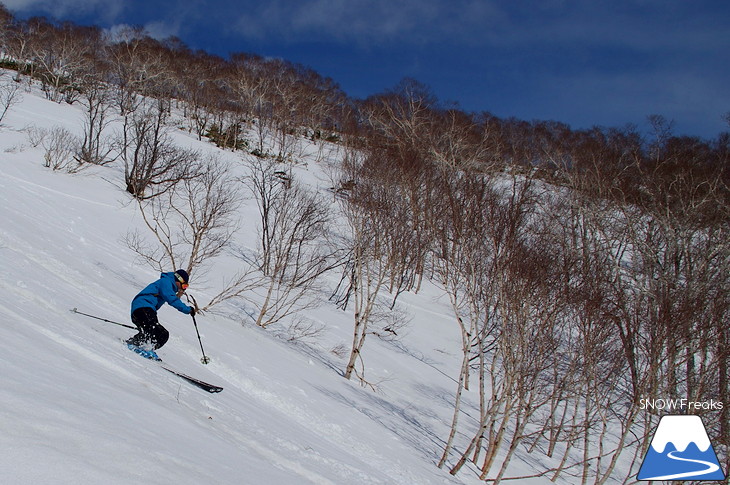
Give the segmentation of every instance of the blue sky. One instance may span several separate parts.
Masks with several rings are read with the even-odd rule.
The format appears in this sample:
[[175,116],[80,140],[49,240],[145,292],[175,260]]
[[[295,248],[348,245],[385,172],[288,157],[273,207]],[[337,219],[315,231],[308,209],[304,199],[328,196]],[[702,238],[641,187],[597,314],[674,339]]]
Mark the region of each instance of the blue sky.
[[411,77],[431,87],[441,102],[456,102],[464,111],[488,111],[497,116],[562,121],[576,128],[633,124],[645,130],[647,115],[659,114],[674,122],[675,133],[711,138],[730,128],[722,116],[730,112],[730,0],[246,0],[1,0],[17,16],[41,15],[109,28],[120,25],[143,25],[154,37],[179,36],[188,46],[225,56],[232,52],[251,52],[303,64],[336,81],[350,97],[362,98],[392,88],[404,77]]

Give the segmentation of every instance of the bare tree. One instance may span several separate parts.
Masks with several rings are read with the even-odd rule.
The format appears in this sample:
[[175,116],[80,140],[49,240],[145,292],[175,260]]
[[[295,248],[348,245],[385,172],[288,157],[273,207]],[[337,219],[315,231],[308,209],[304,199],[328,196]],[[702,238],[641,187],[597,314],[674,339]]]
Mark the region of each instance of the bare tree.
[[[113,105],[113,99],[108,80],[109,66],[105,58],[86,56],[84,64],[80,64],[75,80],[79,90],[79,99],[84,111],[84,133],[79,155],[80,159],[85,162],[99,165],[111,163],[110,155],[113,150],[112,144],[102,137],[104,131],[110,122],[109,114]],[[97,35],[88,37],[89,48],[105,49],[102,39]]]
[[[213,111],[219,105],[235,106],[230,88],[229,69],[222,59],[200,52],[192,59],[181,59],[178,65],[180,80],[183,86],[184,98],[187,102],[183,105],[185,117],[188,121],[190,131],[195,133],[199,140],[212,129]],[[224,143],[223,146],[230,146],[230,143]]]
[[[15,21],[13,15],[4,5],[0,5],[0,52],[3,56],[7,56],[10,38],[12,37],[12,32]],[[3,57],[2,61],[6,61],[5,57]]]
[[195,270],[201,272],[228,244],[236,229],[234,217],[241,201],[234,180],[230,177],[229,166],[216,157],[210,156],[195,168],[193,176],[178,180],[164,193],[148,199],[137,199],[143,219],[154,237],[152,244],[137,232],[127,234],[127,244],[145,261],[153,267],[160,270],[165,267],[182,267],[191,273]]
[[[408,263],[408,248],[412,246],[407,236],[412,235],[412,229],[403,218],[403,211],[407,211],[408,205],[403,203],[403,193],[395,180],[387,181],[376,176],[369,168],[384,166],[385,159],[378,159],[386,155],[375,151],[367,153],[353,149],[348,149],[340,178],[341,182],[347,181],[350,188],[347,194],[338,199],[343,217],[346,222],[342,245],[347,249],[348,259],[345,269],[346,291],[340,302],[340,306],[345,309],[351,302],[354,319],[352,344],[344,375],[349,380],[354,375],[365,385],[372,385],[365,379],[365,366],[362,352],[368,335],[398,333],[382,317],[387,314],[388,307],[393,308],[401,291],[411,280],[405,273],[413,266]],[[392,303],[388,304],[384,297],[389,288],[388,283],[393,281],[392,290],[393,295]]]
[[[83,70],[88,59],[93,56],[102,57],[99,51],[101,44],[95,41],[90,42],[92,38],[101,39],[101,32],[99,28],[89,27],[79,27],[67,22],[56,26],[42,19],[37,19],[32,40],[33,57],[36,73],[41,79],[43,89],[48,99],[58,102],[65,101],[70,103],[76,101],[79,91],[75,81],[78,73]],[[95,47],[98,52],[91,52]]]
[[245,180],[258,205],[261,225],[259,229],[259,250],[254,262],[261,275],[259,290],[263,292],[262,298],[256,301],[259,311],[256,324],[263,327],[273,324],[301,309],[311,307],[317,301],[311,297],[319,288],[319,283],[323,274],[340,264],[338,255],[340,251],[331,244],[329,233],[330,214],[325,202],[318,196],[304,188],[287,174],[277,169],[276,164],[253,157],[251,161],[251,173]]
[[77,155],[80,148],[80,140],[72,133],[66,129],[61,127],[55,127],[39,136],[41,144],[44,150],[44,166],[57,170],[63,170],[69,173],[76,173],[84,167]]
[[12,81],[4,72],[0,74],[0,125],[10,109],[17,104],[22,101],[22,95],[20,92],[20,86],[18,82]]
[[[514,294],[524,290],[518,284],[523,274],[530,276],[525,282],[531,289],[533,298],[540,293],[531,272],[534,268],[517,263],[528,261],[530,216],[535,210],[535,194],[533,181],[513,174],[509,185],[505,179],[475,174],[456,178],[446,197],[449,209],[442,213],[443,221],[435,225],[441,229],[434,238],[438,243],[434,257],[434,270],[449,297],[462,335],[462,362],[451,429],[439,466],[443,466],[448,458],[457,429],[462,389],[469,388],[469,374],[475,361],[480,385],[480,424],[470,444],[451,472],[456,474],[473,453],[475,462],[482,446],[489,451],[482,466],[483,474],[491,468],[492,461],[501,444],[505,426],[509,414],[518,412],[517,404],[509,400],[519,397],[519,389],[512,387],[519,378],[503,370],[507,358],[514,359],[520,356],[499,353],[511,339],[520,337],[515,333],[525,328],[541,328],[542,321],[513,323],[516,318],[526,318],[518,311],[525,302],[525,294]],[[510,272],[513,268],[520,271],[511,277]],[[525,369],[524,362],[514,367]]]
[[146,33],[140,28],[125,28],[116,33],[116,38],[110,39],[110,45],[108,51],[111,72],[110,75],[115,92],[113,99],[119,113],[125,118],[135,111],[142,101],[143,93],[145,89],[145,83],[152,82],[161,75],[160,63],[154,57],[145,47],[143,40]]
[[168,103],[163,100],[151,100],[131,115],[129,125],[125,124],[119,139],[120,157],[124,164],[126,190],[139,200],[152,198],[165,193],[180,181],[189,180],[196,176],[195,163],[199,155],[196,151],[180,148],[173,143],[165,123],[168,115]]
[[[473,347],[480,319],[489,316],[489,312],[482,308],[479,296],[488,292],[482,293],[480,285],[489,279],[490,273],[484,271],[482,264],[489,261],[472,253],[481,245],[474,245],[480,238],[481,225],[470,217],[481,213],[473,212],[475,200],[470,197],[479,198],[479,191],[464,191],[463,197],[457,196],[458,192],[447,184],[443,184],[442,194],[447,200],[446,209],[440,214],[440,221],[433,224],[434,236],[434,254],[432,261],[434,279],[443,289],[449,298],[460,333],[462,357],[454,400],[453,415],[449,434],[438,466],[443,468],[451,452],[458,429],[463,391],[469,389],[469,381],[471,361],[474,356]],[[453,470],[456,474],[466,459]]]

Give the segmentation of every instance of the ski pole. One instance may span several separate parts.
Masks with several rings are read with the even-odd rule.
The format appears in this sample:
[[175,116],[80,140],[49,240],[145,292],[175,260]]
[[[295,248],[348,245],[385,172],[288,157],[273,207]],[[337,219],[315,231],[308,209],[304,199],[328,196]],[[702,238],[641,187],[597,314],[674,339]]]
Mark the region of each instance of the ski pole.
[[192,317],[197,336],[200,344],[202,355],[201,361],[203,364],[207,364],[211,361],[210,360],[205,354],[203,347],[201,338],[198,329],[195,317],[194,313],[193,315],[192,313]]
[[81,312],[76,309],[78,308],[74,308],[70,310],[71,312],[92,318],[123,327],[137,330],[137,328],[133,326],[113,321],[92,315]]

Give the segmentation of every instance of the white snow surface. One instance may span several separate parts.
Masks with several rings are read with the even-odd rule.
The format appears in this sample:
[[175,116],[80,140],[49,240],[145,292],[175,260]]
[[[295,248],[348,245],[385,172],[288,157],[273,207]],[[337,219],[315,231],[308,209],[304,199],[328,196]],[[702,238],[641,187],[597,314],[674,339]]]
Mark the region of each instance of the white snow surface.
[[[203,345],[212,363],[203,366],[199,343],[190,317],[166,305],[158,315],[172,336],[159,355],[173,368],[225,388],[219,395],[203,392],[128,350],[121,342],[134,331],[72,313],[72,308],[128,325],[130,301],[140,289],[160,276],[141,262],[122,240],[130,229],[146,230],[135,205],[124,191],[120,164],[90,168],[73,175],[43,167],[43,149],[31,146],[25,128],[63,126],[80,134],[82,119],[79,106],[49,102],[38,92],[26,92],[21,103],[11,109],[0,129],[0,384],[0,482],[4,484],[315,484],[382,485],[475,484],[480,482],[474,469],[464,468],[456,478],[437,466],[448,433],[460,356],[459,334],[437,289],[426,287],[421,293],[403,295],[403,305],[412,321],[395,344],[369,337],[363,354],[369,379],[377,384],[377,392],[342,377],[346,358],[331,351],[340,344],[349,350],[352,328],[352,312],[337,310],[323,294],[323,305],[304,316],[326,326],[322,336],[311,342],[288,342],[284,325],[266,330],[256,327],[245,313],[231,319],[211,314],[197,317]],[[215,295],[238,262],[231,256],[223,256],[203,278],[193,275],[189,291],[202,303]],[[236,244],[252,248],[256,232],[255,203],[248,199],[242,209],[241,227]],[[225,152],[182,131],[175,132],[180,143],[205,151],[214,151],[242,166],[240,154]],[[299,177],[317,187],[327,183],[316,163],[297,168]],[[477,396],[468,392],[461,429],[474,432]],[[534,474],[529,457],[520,455],[509,469],[512,475]],[[520,483],[550,483],[547,479],[520,480]]]

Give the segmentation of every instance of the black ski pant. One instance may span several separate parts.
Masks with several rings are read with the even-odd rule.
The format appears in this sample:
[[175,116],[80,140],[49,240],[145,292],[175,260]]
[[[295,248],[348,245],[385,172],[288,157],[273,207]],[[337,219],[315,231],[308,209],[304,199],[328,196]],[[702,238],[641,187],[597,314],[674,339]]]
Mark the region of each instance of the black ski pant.
[[161,348],[169,340],[169,332],[163,326],[159,324],[156,311],[152,308],[138,308],[131,315],[132,322],[140,331],[126,342],[138,346],[146,344],[151,344],[154,350]]

